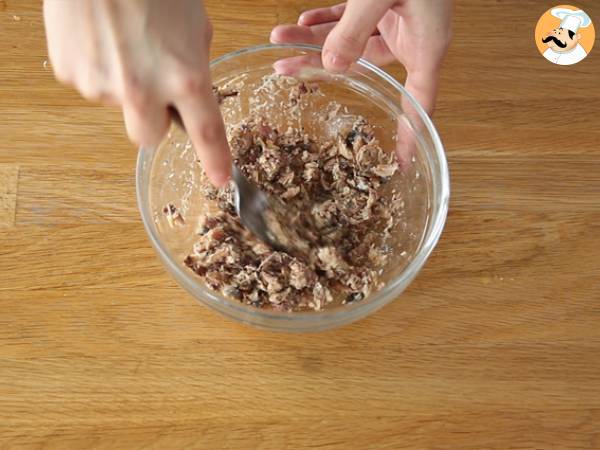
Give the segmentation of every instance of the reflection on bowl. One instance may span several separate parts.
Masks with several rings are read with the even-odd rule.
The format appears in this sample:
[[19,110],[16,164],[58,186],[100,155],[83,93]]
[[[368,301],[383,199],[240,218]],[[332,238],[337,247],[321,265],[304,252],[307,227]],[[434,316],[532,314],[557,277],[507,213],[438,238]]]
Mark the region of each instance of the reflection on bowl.
[[[338,104],[344,111],[338,118],[364,116],[375,128],[375,134],[384,150],[397,153],[402,163],[402,175],[394,179],[394,189],[403,194],[404,208],[390,244],[391,258],[381,276],[384,286],[360,301],[316,312],[287,312],[259,309],[225,297],[205,286],[200,278],[182,263],[194,243],[199,219],[213,207],[202,195],[200,184],[201,171],[196,162],[194,151],[184,132],[175,126],[157,148],[144,148],[139,151],[137,170],[137,188],[138,202],[144,224],[153,245],[167,269],[181,286],[201,302],[236,320],[264,328],[288,331],[315,331],[339,326],[362,318],[398,297],[417,274],[439,239],[447,214],[449,194],[449,176],[442,144],[432,122],[422,109],[397,81],[370,63],[360,60],[345,75],[329,75],[320,66],[320,47],[305,45],[266,45],[244,49],[221,57],[211,63],[212,83],[221,88],[234,89],[239,92],[237,102],[224,102],[222,112],[226,124],[235,124],[251,113],[265,117],[282,127],[290,124],[315,133],[335,133],[328,128],[339,126],[333,121],[324,125],[319,112]],[[272,77],[273,71],[317,83],[320,94],[303,106],[302,112],[295,118],[281,107],[282,99],[271,93],[266,97],[261,95],[265,77]],[[186,219],[171,227],[162,211],[166,204],[175,204]]]

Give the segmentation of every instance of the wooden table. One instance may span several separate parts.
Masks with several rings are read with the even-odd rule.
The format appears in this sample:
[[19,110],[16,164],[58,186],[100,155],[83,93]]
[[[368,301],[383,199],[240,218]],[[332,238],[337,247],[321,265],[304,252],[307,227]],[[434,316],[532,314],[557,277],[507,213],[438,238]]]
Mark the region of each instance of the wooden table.
[[[451,210],[442,240],[420,276],[400,299],[366,320],[339,330],[313,335],[276,335],[229,322],[193,301],[165,272],[149,244],[138,215],[134,192],[135,148],[127,141],[118,110],[89,104],[53,80],[51,70],[43,65],[46,55],[39,1],[0,0],[0,419],[0,448],[95,448],[368,449],[599,449],[600,441],[600,41],[587,59],[575,67],[552,66],[537,53],[532,35],[537,20],[550,3],[542,1],[456,1],[454,40],[442,75],[442,86],[435,118],[447,149],[452,177]],[[221,0],[208,2],[215,26],[214,55],[265,41],[276,23],[294,20],[298,12],[321,1]],[[600,3],[581,0],[576,4],[587,10],[600,30]]]

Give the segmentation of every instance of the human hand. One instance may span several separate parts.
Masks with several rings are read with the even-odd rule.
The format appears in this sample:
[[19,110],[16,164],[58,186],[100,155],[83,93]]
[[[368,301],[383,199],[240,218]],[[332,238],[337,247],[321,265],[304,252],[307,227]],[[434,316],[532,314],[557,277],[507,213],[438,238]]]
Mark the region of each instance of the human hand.
[[169,107],[175,108],[179,112],[209,179],[217,186],[224,184],[230,176],[231,159],[223,122],[217,102],[213,95],[209,66],[209,52],[212,30],[201,0],[180,0],[173,2],[157,0],[44,0],[44,13],[49,55],[56,76],[61,82],[74,86],[85,98],[122,106],[128,136],[139,145],[157,145],[168,129],[170,122]]
[[404,65],[407,71],[406,88],[417,100],[430,115],[434,108],[440,68],[451,38],[451,0],[349,0],[348,2],[331,7],[306,11],[299,17],[297,25],[279,25],[271,32],[271,42],[276,43],[303,43],[323,45],[322,62],[324,68],[332,72],[343,72],[361,56],[374,64],[382,66],[397,60]]

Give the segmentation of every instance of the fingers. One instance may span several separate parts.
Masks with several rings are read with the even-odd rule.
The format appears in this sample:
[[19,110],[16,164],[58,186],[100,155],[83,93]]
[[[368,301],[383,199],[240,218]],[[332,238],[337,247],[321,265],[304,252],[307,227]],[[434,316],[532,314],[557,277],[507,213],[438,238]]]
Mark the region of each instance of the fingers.
[[270,41],[273,43],[301,43],[317,45],[322,45],[325,41],[326,37],[335,26],[335,23],[324,23],[310,26],[290,25],[280,25],[275,27],[272,31],[270,37]]
[[72,72],[67,62],[67,57],[68,53],[64,48],[60,33],[57,32],[59,22],[61,18],[61,12],[56,2],[44,1],[43,7],[44,13],[44,20],[46,31],[46,39],[48,51],[48,57],[51,62],[52,68],[56,78],[62,83],[67,85],[72,84]]
[[188,99],[181,100],[176,106],[181,115],[183,122],[195,148],[196,152],[209,179],[215,186],[219,187],[225,184],[230,178],[231,166],[231,156],[219,107],[214,97],[210,83],[206,83],[199,88],[196,95]]
[[[287,25],[281,25],[274,28],[270,38],[272,43],[304,43],[316,45],[322,45],[328,35],[335,26],[334,22],[309,26]],[[365,47],[362,57],[376,65],[382,66],[394,62],[395,58],[382,37],[377,35],[369,38]],[[292,66],[287,62],[281,65],[281,68]],[[301,62],[305,58],[300,58]],[[283,73],[283,71],[277,73]],[[286,74],[291,75],[291,73]]]
[[[416,136],[423,123],[415,109],[406,97],[403,97],[402,102],[403,115],[398,121],[396,153],[398,158],[399,163],[403,166],[408,166],[417,150],[417,141]],[[424,70],[413,70],[408,73],[405,87],[430,116],[433,112],[437,93],[438,81],[438,69],[435,67],[431,67]]]
[[368,41],[362,56],[366,60],[378,66],[384,66],[392,63],[396,61],[396,57],[391,52],[383,37],[379,36],[372,36]]
[[[405,87],[416,99],[418,103],[422,106],[429,115],[431,115],[433,111],[437,94],[438,84],[438,70],[433,68],[429,69],[416,69],[408,72]],[[405,110],[409,109],[408,106],[403,105]]]
[[395,151],[397,160],[401,167],[406,167],[410,165],[412,160],[413,155],[415,155],[417,150],[416,133],[411,123],[406,115],[403,115],[399,117],[397,124],[396,143],[396,147]]
[[123,114],[127,132],[130,139],[134,142],[141,146],[153,146],[158,145],[169,127],[170,122],[170,118],[165,107],[157,104],[143,106],[129,102],[123,105]]
[[153,145],[159,143],[170,125],[169,105],[175,106],[179,112],[209,179],[216,185],[223,185],[230,173],[231,160],[222,117],[212,91],[208,58],[212,30],[201,1],[195,0],[172,2],[147,1],[143,2],[119,2],[44,0],[44,15],[49,55],[53,69],[60,80],[74,86],[85,98],[121,104],[128,133],[131,139],[141,145]]
[[276,61],[273,65],[275,72],[280,75],[292,76],[297,78],[308,79],[315,81],[319,78],[320,74],[323,74],[321,58],[319,54],[311,54],[287,58]]
[[379,21],[389,8],[392,2],[388,0],[379,0],[371,2],[360,0],[348,0],[345,10],[340,20],[328,36],[324,44],[323,55],[323,66],[328,70],[335,73],[345,72],[363,53],[370,37],[376,28]]
[[298,25],[307,26],[311,26],[317,24],[331,22],[337,22],[342,17],[347,3],[342,3],[335,6],[315,9],[307,11],[301,14],[298,20]]

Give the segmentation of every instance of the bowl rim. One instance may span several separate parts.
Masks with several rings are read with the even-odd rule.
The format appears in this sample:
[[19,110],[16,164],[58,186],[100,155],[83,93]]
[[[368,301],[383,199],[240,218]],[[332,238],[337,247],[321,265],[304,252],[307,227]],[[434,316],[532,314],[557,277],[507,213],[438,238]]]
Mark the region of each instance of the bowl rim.
[[[316,330],[333,327],[354,321],[366,316],[397,298],[416,276],[423,266],[438,242],[445,224],[449,206],[450,188],[449,171],[443,145],[436,129],[430,117],[412,95],[393,77],[372,63],[360,58],[356,64],[379,77],[409,101],[423,123],[431,138],[440,177],[439,196],[433,200],[439,201],[438,210],[432,218],[430,232],[426,234],[420,248],[404,270],[397,276],[392,279],[381,289],[373,294],[373,298],[367,302],[358,302],[339,308],[317,312],[311,311],[293,313],[259,309],[229,300],[203,286],[188,273],[183,266],[171,258],[168,250],[159,237],[150,208],[146,208],[141,200],[147,197],[142,192],[143,187],[141,177],[147,151],[141,146],[139,150],[136,167],[136,189],[137,201],[143,223],[151,243],[168,270],[185,289],[197,300],[200,293],[203,303],[232,318],[270,329],[291,330],[284,325],[295,324],[296,331]],[[303,44],[262,44],[237,50],[213,59],[210,63],[211,69],[219,64],[242,55],[280,49],[288,49],[321,52],[322,46]],[[256,322],[253,317],[260,318]],[[157,148],[151,148],[153,153]],[[246,318],[240,320],[240,315]],[[264,321],[270,322],[267,326]]]

